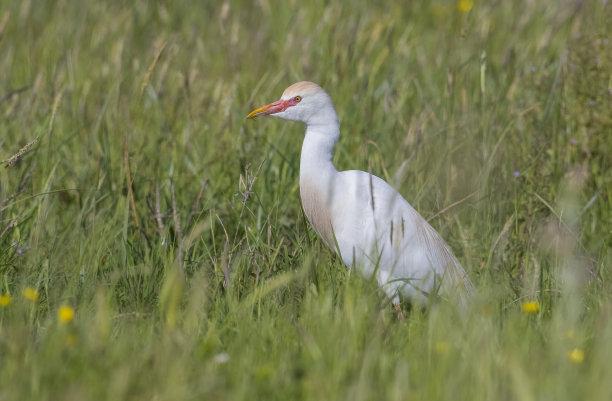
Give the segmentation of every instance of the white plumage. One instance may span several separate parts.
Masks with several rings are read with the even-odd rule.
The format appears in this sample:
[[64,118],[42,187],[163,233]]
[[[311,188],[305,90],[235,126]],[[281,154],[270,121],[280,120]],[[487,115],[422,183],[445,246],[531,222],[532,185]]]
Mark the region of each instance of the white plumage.
[[368,277],[374,274],[380,286],[398,307],[400,293],[415,302],[425,303],[430,297],[443,294],[465,306],[474,288],[463,268],[442,238],[395,189],[381,179],[366,172],[354,170],[338,172],[332,162],[332,151],[339,135],[339,123],[331,98],[322,88],[312,82],[299,82],[286,89],[280,100],[257,109],[249,114],[248,118],[264,115],[271,115],[290,120],[303,121],[307,126],[301,154],[300,169],[300,192],[303,208],[309,221],[318,234],[330,248],[337,252],[347,266],[357,268]]

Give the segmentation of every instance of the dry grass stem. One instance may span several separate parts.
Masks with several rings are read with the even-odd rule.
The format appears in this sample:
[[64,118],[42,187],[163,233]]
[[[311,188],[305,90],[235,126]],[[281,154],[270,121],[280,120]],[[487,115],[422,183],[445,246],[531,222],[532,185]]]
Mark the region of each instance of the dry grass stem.
[[29,142],[23,147],[14,155],[8,159],[1,162],[5,164],[5,168],[11,167],[16,165],[23,157],[33,150],[34,146],[40,141],[38,137],[33,140]]

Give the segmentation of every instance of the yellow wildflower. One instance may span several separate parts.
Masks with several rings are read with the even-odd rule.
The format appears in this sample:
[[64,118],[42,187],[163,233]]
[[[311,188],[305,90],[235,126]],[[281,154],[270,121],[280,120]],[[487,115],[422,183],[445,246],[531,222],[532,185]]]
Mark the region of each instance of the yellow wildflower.
[[435,351],[440,354],[448,352],[450,348],[450,346],[449,342],[443,341],[437,341],[435,344]]
[[581,363],[584,359],[584,352],[582,349],[576,348],[571,351],[570,351],[568,355],[570,360],[575,363]]
[[67,323],[71,321],[74,317],[75,312],[73,308],[69,306],[63,306],[59,308],[58,313],[58,317],[59,321],[63,323]]
[[473,7],[473,0],[460,0],[458,4],[458,7],[460,11],[468,13]]
[[540,308],[540,304],[536,301],[531,301],[533,302],[524,302],[521,304],[521,308],[523,312],[530,314],[531,313],[536,313],[538,312]]
[[11,301],[11,299],[10,295],[6,294],[2,295],[0,295],[0,306],[5,307],[9,305]]
[[35,301],[38,300],[39,294],[38,290],[35,289],[30,287],[26,287],[23,291],[23,295],[29,300],[31,301]]

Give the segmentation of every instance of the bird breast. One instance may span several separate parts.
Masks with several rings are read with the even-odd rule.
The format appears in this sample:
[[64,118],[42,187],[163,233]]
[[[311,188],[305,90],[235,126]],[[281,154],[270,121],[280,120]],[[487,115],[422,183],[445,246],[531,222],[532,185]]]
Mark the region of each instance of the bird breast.
[[330,202],[326,202],[325,196],[316,184],[309,178],[300,179],[300,192],[303,208],[308,220],[318,234],[331,249],[335,249],[331,215],[330,208]]

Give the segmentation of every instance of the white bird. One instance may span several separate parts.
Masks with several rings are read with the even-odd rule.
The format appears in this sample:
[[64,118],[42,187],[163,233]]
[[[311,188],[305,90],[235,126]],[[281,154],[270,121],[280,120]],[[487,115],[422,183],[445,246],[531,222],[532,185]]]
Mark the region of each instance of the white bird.
[[366,172],[356,170],[338,171],[332,163],[332,151],[339,136],[339,120],[330,96],[317,84],[304,81],[289,86],[278,101],[252,111],[246,118],[269,115],[305,123],[306,130],[301,152],[299,184],[303,209],[311,225],[326,244],[339,255],[348,267],[358,269],[367,277],[374,275],[379,285],[388,295],[401,318],[400,295],[407,296],[412,302],[425,303],[431,298],[443,294],[458,302],[464,309],[473,290],[473,286],[462,266],[442,238],[396,190],[382,179]]

